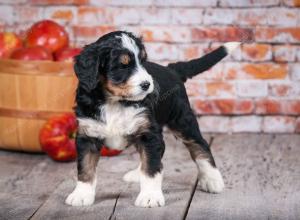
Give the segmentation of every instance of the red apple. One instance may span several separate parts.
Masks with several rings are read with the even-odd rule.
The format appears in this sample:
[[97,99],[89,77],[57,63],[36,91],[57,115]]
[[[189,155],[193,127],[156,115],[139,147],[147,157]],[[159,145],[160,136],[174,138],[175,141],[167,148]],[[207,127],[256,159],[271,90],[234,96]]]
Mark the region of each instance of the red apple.
[[60,25],[53,21],[49,20],[44,20],[34,24],[29,30],[26,37],[25,42],[26,46],[29,47],[42,46],[47,48],[51,52],[55,52],[63,48],[68,47],[69,40],[68,35],[64,28]]
[[5,33],[0,33],[0,58],[7,58],[9,57],[11,52],[15,49],[23,47],[22,46],[22,41],[16,34],[9,32],[3,32]]
[[77,128],[77,123],[75,115],[71,113],[67,113],[62,115],[54,117],[48,120],[45,124],[40,131],[39,137],[42,148],[42,150],[48,154],[53,160],[60,161],[70,161],[75,160],[76,156],[77,156],[75,144],[75,136]]
[[17,49],[14,51],[12,53],[10,57],[11,59],[24,60],[53,60],[53,56],[52,55],[46,48],[40,47],[33,47],[31,48],[23,48]]
[[109,147],[103,146],[102,146],[101,150],[100,154],[101,152],[101,156],[115,156],[121,153],[123,151],[112,149],[107,148]]
[[[48,154],[53,160],[60,161],[71,161],[75,159],[77,155],[76,151],[75,140],[76,133],[77,129],[77,123],[75,115],[71,113],[67,113],[62,115],[54,117],[48,120],[45,124],[40,131],[39,137],[42,148],[42,150]],[[100,152],[101,156],[114,156],[119,154],[123,151],[111,149],[107,147],[103,146],[102,147]]]
[[54,55],[56,61],[63,61],[72,62],[74,57],[78,55],[83,50],[80,48],[65,48],[63,49],[62,49],[56,52]]

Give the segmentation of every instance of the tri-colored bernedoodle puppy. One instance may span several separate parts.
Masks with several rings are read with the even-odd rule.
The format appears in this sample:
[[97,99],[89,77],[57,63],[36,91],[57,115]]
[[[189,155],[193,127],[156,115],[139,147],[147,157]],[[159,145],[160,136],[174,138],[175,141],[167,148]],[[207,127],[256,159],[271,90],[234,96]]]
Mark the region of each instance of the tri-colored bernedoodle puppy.
[[66,203],[73,206],[84,206],[93,204],[95,198],[96,178],[96,168],[99,157],[99,151],[102,145],[115,149],[121,149],[131,145],[135,146],[140,154],[141,162],[137,169],[129,172],[124,176],[124,181],[140,181],[140,192],[135,202],[135,206],[148,207],[165,206],[165,201],[162,191],[163,167],[161,161],[165,148],[162,131],[163,126],[167,126],[176,136],[181,138],[198,168],[199,174],[199,186],[205,191],[213,193],[220,193],[225,186],[222,177],[216,166],[207,142],[201,135],[196,118],[192,111],[184,85],[186,80],[208,69],[218,62],[233,50],[240,43],[232,42],[227,43],[201,58],[185,62],[172,63],[167,66],[162,66],[148,61],[146,51],[141,39],[128,32],[122,31],[116,31],[103,36],[93,43],[87,45],[81,53],[75,60],[75,72],[79,80],[76,97],[76,105],[75,110],[79,126],[76,141],[78,156],[77,166],[78,170],[78,180],[75,190],[66,198]]

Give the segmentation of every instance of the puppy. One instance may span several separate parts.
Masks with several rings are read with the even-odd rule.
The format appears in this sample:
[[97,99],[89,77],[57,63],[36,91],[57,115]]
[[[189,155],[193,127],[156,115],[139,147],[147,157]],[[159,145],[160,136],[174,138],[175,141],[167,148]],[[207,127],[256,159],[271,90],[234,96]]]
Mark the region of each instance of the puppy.
[[161,161],[165,148],[162,132],[162,127],[166,125],[176,136],[181,138],[198,168],[199,174],[199,185],[205,192],[218,193],[224,189],[224,183],[222,177],[214,162],[208,143],[201,135],[196,118],[189,103],[184,84],[186,80],[208,69],[218,62],[234,49],[239,43],[233,42],[227,43],[203,57],[187,62],[179,62],[170,64],[166,67],[147,61],[147,54],[141,39],[128,32],[116,31],[103,36],[93,43],[86,46],[80,55],[76,56],[74,69],[79,81],[76,96],[76,105],[75,110],[79,127],[76,139],[76,143],[78,155],[77,161],[78,177],[76,188],[67,198],[65,202],[73,206],[85,206],[93,204],[95,197],[96,179],[96,168],[99,157],[99,152],[102,145],[119,150],[131,145],[135,146],[140,155],[141,161],[137,169],[129,172],[124,176],[124,181],[131,181],[140,182],[140,192],[135,202],[135,206],[146,207],[165,206],[165,201],[162,191],[163,167]]

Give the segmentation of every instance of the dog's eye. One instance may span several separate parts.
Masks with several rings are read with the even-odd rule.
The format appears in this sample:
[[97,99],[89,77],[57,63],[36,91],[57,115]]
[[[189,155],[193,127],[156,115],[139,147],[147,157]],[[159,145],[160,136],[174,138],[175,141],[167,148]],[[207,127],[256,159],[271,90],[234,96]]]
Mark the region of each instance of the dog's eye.
[[125,54],[124,54],[120,56],[120,63],[124,65],[128,65],[130,63],[130,59],[129,55]]

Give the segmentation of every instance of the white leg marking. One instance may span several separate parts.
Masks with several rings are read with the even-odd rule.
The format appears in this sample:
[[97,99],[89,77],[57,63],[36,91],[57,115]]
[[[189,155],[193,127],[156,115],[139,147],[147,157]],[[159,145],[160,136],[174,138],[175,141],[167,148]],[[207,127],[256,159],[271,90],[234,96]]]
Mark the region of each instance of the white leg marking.
[[226,49],[228,54],[230,54],[242,43],[238,42],[228,42],[224,44],[224,46]]
[[220,193],[224,188],[225,187],[223,179],[220,172],[217,168],[215,168],[206,160],[197,160],[197,162],[199,169],[199,181],[198,183],[201,189],[207,192],[214,193]]
[[66,198],[65,203],[72,206],[88,206],[93,204],[95,199],[96,180],[92,183],[86,183],[79,181],[77,181],[77,184],[73,192]]
[[123,180],[127,182],[138,182],[140,181],[141,169],[141,163],[137,168],[128,172],[123,176]]
[[149,207],[149,208],[153,207],[164,206],[165,204],[165,200],[162,191],[161,187],[162,185],[162,173],[158,173],[153,177],[146,176],[143,172],[141,172],[140,179],[140,185],[141,189],[139,194],[135,202],[135,206],[144,207]]

